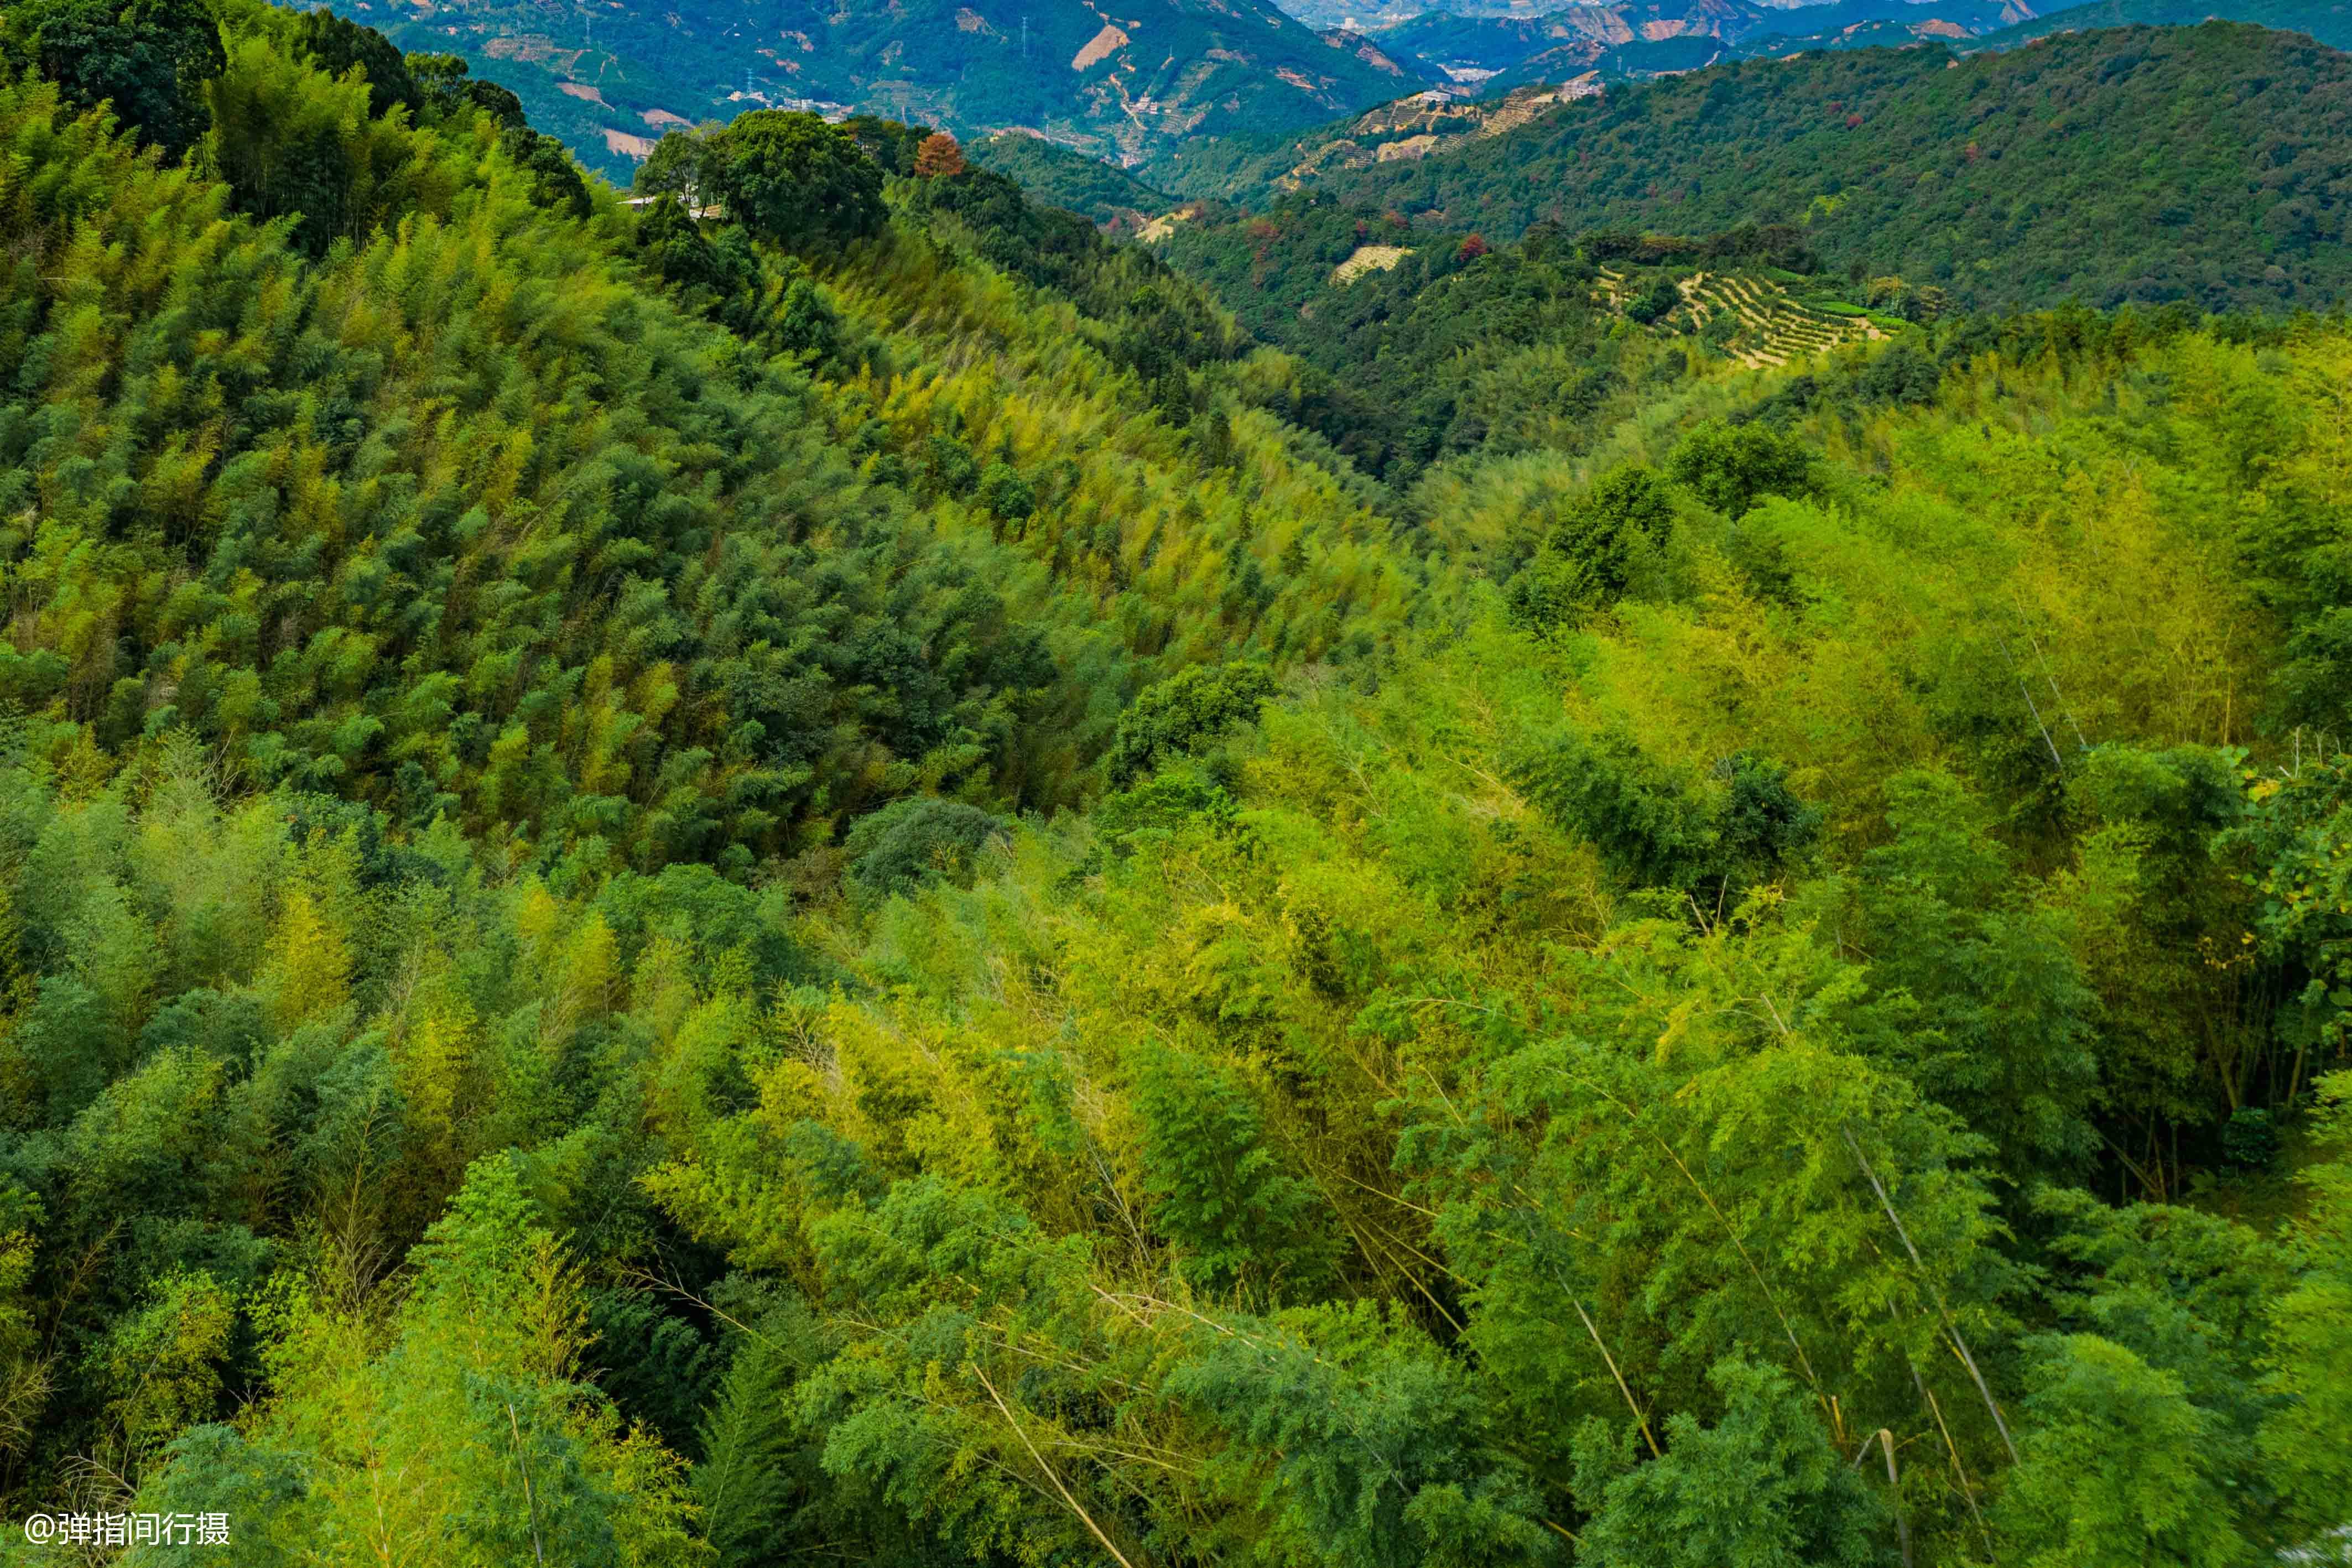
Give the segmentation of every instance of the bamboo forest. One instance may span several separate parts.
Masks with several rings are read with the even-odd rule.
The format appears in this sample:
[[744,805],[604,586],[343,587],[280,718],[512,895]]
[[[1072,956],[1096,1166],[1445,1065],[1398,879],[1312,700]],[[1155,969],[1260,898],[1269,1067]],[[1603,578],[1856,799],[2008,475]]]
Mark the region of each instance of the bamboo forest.
[[[1680,234],[1489,227],[1375,193],[1193,204],[1152,244],[1052,205],[926,122],[763,108],[660,137],[627,189],[587,170],[461,54],[405,53],[358,21],[241,0],[10,0],[0,52],[0,1563],[458,1568],[2210,1568],[2340,1562],[2352,1533],[2352,323],[2317,282],[2268,305],[2262,273],[2342,274],[2332,229],[2195,240],[2221,290],[2041,298],[1811,244],[1801,214],[1718,214]],[[2072,271],[2127,279],[2148,240],[2120,231]]]

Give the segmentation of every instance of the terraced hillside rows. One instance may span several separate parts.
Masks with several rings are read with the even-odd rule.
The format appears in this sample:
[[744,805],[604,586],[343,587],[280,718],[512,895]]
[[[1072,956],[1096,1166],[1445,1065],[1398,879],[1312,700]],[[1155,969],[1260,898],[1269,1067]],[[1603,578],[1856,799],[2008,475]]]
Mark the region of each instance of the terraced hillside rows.
[[1747,275],[1699,273],[1676,284],[1697,325],[1703,329],[1717,316],[1727,313],[1738,319],[1739,335],[1726,349],[1731,356],[1749,365],[1781,365],[1853,342],[1873,340],[1888,335],[1866,317],[1835,316],[1801,304],[1776,284]]
[[[1675,287],[1694,326],[1704,332],[1709,324],[1727,316],[1735,324],[1719,342],[1721,352],[1745,365],[1779,367],[1852,343],[1885,339],[1889,334],[1866,315],[1843,316],[1804,304],[1773,281],[1747,274],[1701,272],[1675,280]],[[1606,267],[1600,268],[1596,297],[1622,311],[1639,292],[1626,273]]]

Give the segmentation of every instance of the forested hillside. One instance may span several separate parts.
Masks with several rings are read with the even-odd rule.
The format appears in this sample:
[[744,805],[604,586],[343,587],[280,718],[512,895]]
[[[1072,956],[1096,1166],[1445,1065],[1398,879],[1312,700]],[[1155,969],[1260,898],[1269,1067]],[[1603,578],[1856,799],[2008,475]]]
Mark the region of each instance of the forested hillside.
[[[1697,239],[1540,230],[1512,246],[1424,225],[1353,304],[1268,347],[1180,270],[1045,206],[923,126],[762,111],[662,145],[627,206],[457,62],[258,4],[47,2],[1,26],[0,573],[0,1556],[34,1564],[1079,1565],[2209,1568],[2321,1558],[2352,1511],[2352,772],[2345,577],[2352,335],[2340,318],[2058,310],[1891,317],[1893,339],[1769,366],[1708,338],[1680,269],[1814,278],[1807,235],[1740,224]],[[1354,212],[1303,204],[1265,234],[1267,337],[1366,242]],[[104,1517],[222,1515],[227,1546],[108,1542]]]
[[1171,205],[1170,197],[1108,163],[1030,134],[1006,133],[967,143],[963,150],[971,162],[1012,178],[1034,202],[1083,214],[1099,225],[1134,228]]
[[1355,133],[1349,124],[1281,142],[1200,143],[1146,172],[1164,189],[1264,205],[1294,168],[1335,196],[1502,242],[1545,220],[1575,233],[1607,227],[1702,235],[1746,223],[1801,223],[1828,266],[1934,281],[1971,308],[2018,307],[2076,298],[2092,306],[2187,300],[2203,309],[2327,308],[2352,281],[2352,251],[2342,230],[2352,152],[2352,59],[2291,36],[2243,26],[2075,33],[1954,63],[1936,50],[1863,50],[1736,63],[1558,106],[1519,128],[1378,161],[1333,155]]
[[[1264,643],[1317,653],[1344,641],[1344,622],[1284,601],[1310,556],[1368,527],[1325,480],[1279,464],[1263,481],[1203,485],[1195,444],[1149,408],[1153,396],[1184,402],[1183,365],[1236,352],[1231,328],[1147,257],[1087,250],[1113,320],[1031,308],[919,232],[825,289],[799,258],[700,237],[678,214],[630,225],[551,152],[551,175],[515,159],[524,132],[455,110],[428,131],[365,117],[368,86],[324,87],[257,36],[236,40],[207,143],[228,184],[144,166],[90,122],[47,132],[57,105],[39,88],[16,90],[13,131],[74,181],[23,180],[22,399],[5,434],[28,601],[0,676],[0,693],[32,710],[58,701],[102,752],[178,728],[233,754],[263,782],[341,789],[424,824],[440,811],[525,853],[608,852],[642,863],[790,852],[799,830],[912,789],[983,788],[1018,804],[1067,800],[1085,755],[1157,664]],[[325,126],[357,126],[303,188],[271,165],[271,124],[308,94]],[[1235,553],[1263,555],[1263,587],[1227,619],[1171,620],[1184,592]],[[1192,523],[1177,541],[1134,500],[1158,490]],[[41,348],[64,300],[88,312],[68,351]],[[230,205],[303,212],[264,226],[227,216]],[[879,172],[866,163],[866,214],[880,222]],[[679,286],[672,302],[646,292],[646,267]]]
[[[1945,291],[1891,276],[1863,279],[1826,276],[1802,229],[1748,225],[1705,237],[1600,232],[1570,238],[1545,224],[1509,247],[1376,209],[1305,195],[1253,214],[1202,214],[1166,226],[1154,249],[1231,303],[1244,326],[1302,361],[1282,413],[1327,437],[1351,462],[1402,491],[1432,464],[1469,455],[1587,451],[1622,420],[1638,415],[1679,383],[1737,364],[1786,363],[1801,331],[1804,355],[1840,340],[1906,334],[1949,306]],[[1916,389],[1926,368],[1915,344],[1848,376],[1876,389]]]

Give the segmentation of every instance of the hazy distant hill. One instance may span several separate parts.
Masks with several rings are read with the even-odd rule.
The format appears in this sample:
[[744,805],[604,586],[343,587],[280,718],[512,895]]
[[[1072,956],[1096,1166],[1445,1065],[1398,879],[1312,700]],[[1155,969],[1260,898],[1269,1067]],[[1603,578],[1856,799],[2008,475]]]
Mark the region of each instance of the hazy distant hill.
[[[1465,114],[1407,100],[1345,122],[1391,160],[1334,179],[1486,222],[1810,217],[1686,234],[1486,234],[1309,188],[1256,213],[1192,210],[1148,252],[911,137],[765,113],[721,131],[681,202],[625,206],[482,85],[333,18],[239,0],[0,0],[0,1564],[19,1568],[2343,1568],[2352,1461],[2352,638],[2346,634],[2352,318],[1949,311],[1924,280],[1848,276],[1844,263],[1958,263],[2014,295],[2278,265],[2284,303],[2341,276],[2342,57],[2242,27],[2075,36],[1953,67],[1927,47],[1748,65],[1559,110],[1530,91]],[[700,111],[709,38],[657,56],[500,45],[593,133]],[[1203,114],[1248,113],[1265,54],[1170,67],[1174,25],[1123,9],[1134,94],[1235,73]],[[962,14],[901,14],[898,59],[937,86]],[[1048,150],[988,143],[1081,194],[1125,189]],[[1208,34],[1296,39],[1235,10]]]
[[2303,0],[2221,0],[2219,4],[2196,0],[2102,0],[2053,12],[1980,37],[1963,48],[2006,48],[2054,34],[2126,26],[2192,26],[2216,18],[2303,34],[2336,48],[2352,47],[2352,4]]
[[1608,77],[1645,76],[1689,69],[1750,52],[1783,53],[1801,47],[1834,47],[1861,39],[1899,43],[1929,38],[1961,39],[2030,20],[2036,11],[2030,0],[1850,0],[1790,8],[1748,0],[1637,0],[1632,5],[1574,5],[1536,16],[1470,16],[1435,9],[1370,35],[1387,53],[1454,82],[1490,90],[1533,81],[1559,81],[1594,69]]
[[1783,57],[1801,52],[1943,42],[1961,52],[2008,47],[2058,33],[2137,25],[2193,26],[2217,18],[2300,33],[2336,47],[2352,47],[2352,5],[2341,0],[2106,0],[2045,13],[2039,0],[1839,0],[1835,4],[1779,5],[1768,0],[1652,0],[1646,4],[1512,4],[1474,0],[1390,0],[1377,7],[1350,6],[1339,0],[1290,0],[1285,9],[1317,26],[1346,19],[1399,62],[1459,86],[1492,92],[1531,82],[1561,80],[1592,69],[1610,78],[1673,74],[1738,57]]
[[942,126],[966,137],[1021,127],[1046,132],[1114,161],[1133,162],[1192,134],[1302,128],[1414,89],[1420,80],[1346,34],[1329,41],[1262,0],[1144,0],[1111,15],[1088,0],[856,0],[837,5],[805,0],[759,0],[671,9],[611,0],[593,10],[501,0],[345,0],[348,15],[387,32],[404,49],[456,51],[521,94],[535,120],[566,139],[584,159],[621,176],[667,124],[731,116],[764,103],[866,110]]
[[2058,34],[2130,26],[2192,26],[2211,20],[2236,22],[2305,35],[2335,47],[2352,46],[2352,5],[2304,3],[2300,0],[2224,0],[2219,5],[2186,0],[2105,0],[2037,16],[2020,16],[2031,5],[1958,6],[1946,0],[1857,0],[1850,5],[1781,12],[1761,29],[1733,43],[1726,53],[1734,57],[1783,57],[1806,51],[1942,42],[1959,54],[2010,48]]

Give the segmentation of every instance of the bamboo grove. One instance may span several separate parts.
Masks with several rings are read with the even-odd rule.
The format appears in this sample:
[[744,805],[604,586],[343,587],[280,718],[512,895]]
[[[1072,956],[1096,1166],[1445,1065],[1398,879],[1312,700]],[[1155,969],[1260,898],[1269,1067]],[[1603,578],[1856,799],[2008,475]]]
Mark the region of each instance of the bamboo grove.
[[[2240,1564],[2325,1547],[2352,1515],[2352,762],[2346,759],[2352,333],[2341,321],[2055,312],[1943,323],[1796,370],[1746,370],[1576,305],[1508,375],[1593,372],[1607,396],[1379,480],[1339,455],[1320,372],[1250,339],[1204,287],[899,125],[764,113],[667,145],[630,206],[527,126],[504,90],[332,19],[246,5],[57,5],[9,20],[0,455],[0,1513],[226,1512],[231,1548],[0,1544],[26,1563],[1487,1565]],[[1447,267],[1456,300],[1587,284],[1551,237]]]

